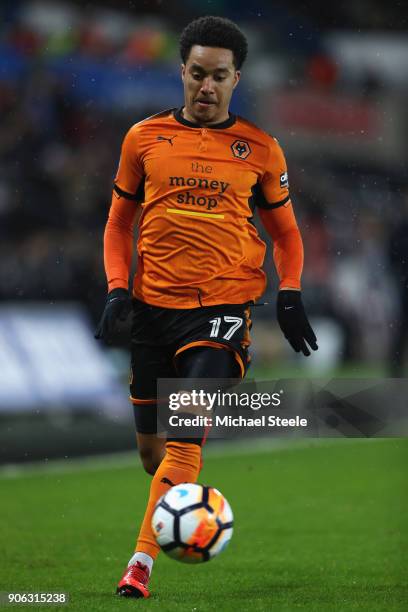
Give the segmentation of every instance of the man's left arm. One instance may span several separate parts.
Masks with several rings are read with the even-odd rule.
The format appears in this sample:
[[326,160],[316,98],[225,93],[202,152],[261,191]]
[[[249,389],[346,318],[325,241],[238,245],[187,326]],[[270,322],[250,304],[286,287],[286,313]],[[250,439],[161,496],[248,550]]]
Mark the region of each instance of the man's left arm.
[[302,351],[305,356],[311,355],[308,345],[314,350],[318,349],[316,337],[306,315],[301,296],[301,278],[304,257],[302,240],[289,195],[286,162],[282,151],[276,140],[272,138],[266,170],[262,181],[260,185],[257,202],[261,220],[273,243],[273,257],[279,280],[279,288],[277,300],[277,316],[278,322],[285,337],[296,352]]
[[259,208],[259,214],[263,225],[271,238],[273,242],[273,257],[279,279],[279,290],[301,290],[301,277],[304,259],[302,238],[297,224],[292,205],[290,200],[284,205],[275,209]]

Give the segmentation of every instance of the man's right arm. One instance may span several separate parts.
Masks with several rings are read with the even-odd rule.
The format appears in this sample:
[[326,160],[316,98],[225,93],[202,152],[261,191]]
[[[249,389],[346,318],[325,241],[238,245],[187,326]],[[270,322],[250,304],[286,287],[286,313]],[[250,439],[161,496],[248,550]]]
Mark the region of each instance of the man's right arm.
[[134,227],[140,216],[142,209],[139,203],[121,196],[120,197],[114,189],[112,196],[112,200],[104,235],[104,264],[108,285],[108,292],[118,288],[124,288],[128,289],[129,281],[129,276],[132,262],[133,248],[133,237]]
[[128,289],[133,247],[133,232],[135,221],[141,213],[140,202],[144,201],[144,170],[138,148],[138,136],[136,126],[133,126],[127,133],[122,144],[120,160],[114,183],[110,210],[104,236],[104,262],[108,285],[108,292],[119,287]]
[[129,278],[132,261],[133,249],[133,233],[135,221],[141,214],[141,206],[134,201],[121,197],[117,198],[117,194],[114,190],[109,215],[104,234],[104,263],[108,286],[108,296],[101,319],[95,334],[95,339],[103,339],[109,342],[117,321],[125,321],[132,309],[131,297],[129,293]]
[[142,209],[140,204],[144,199],[144,176],[143,169],[138,152],[137,140],[134,128],[131,128],[124,139],[118,171],[116,177],[108,219],[104,235],[104,264],[108,287],[107,301],[99,324],[95,334],[96,339],[102,338],[109,341],[117,320],[124,321],[130,313],[132,305],[129,293],[129,277],[132,263],[133,247],[133,235],[135,222],[139,219]]

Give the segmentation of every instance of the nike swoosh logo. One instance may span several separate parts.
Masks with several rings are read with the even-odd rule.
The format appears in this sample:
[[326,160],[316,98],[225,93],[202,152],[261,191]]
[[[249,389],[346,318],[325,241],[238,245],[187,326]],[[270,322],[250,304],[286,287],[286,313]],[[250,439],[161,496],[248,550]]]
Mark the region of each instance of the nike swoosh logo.
[[295,307],[293,306],[285,306],[284,309],[287,310],[292,309]]

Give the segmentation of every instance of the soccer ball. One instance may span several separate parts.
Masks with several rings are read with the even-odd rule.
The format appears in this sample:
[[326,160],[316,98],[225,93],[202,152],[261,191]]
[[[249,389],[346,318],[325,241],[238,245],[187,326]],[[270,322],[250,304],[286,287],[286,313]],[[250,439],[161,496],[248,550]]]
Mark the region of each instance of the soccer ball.
[[187,563],[198,563],[207,561],[218,555],[227,545],[232,537],[233,529],[233,516],[231,508],[224,496],[216,488],[189,483],[173,486],[157,503],[152,518],[152,528],[157,541],[163,551],[172,558]]

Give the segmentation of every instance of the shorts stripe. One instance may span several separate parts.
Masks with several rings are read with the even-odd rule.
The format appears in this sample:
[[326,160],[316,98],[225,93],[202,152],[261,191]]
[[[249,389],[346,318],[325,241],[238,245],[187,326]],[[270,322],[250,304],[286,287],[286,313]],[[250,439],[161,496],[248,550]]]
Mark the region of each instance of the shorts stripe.
[[130,401],[134,404],[141,405],[155,404],[157,403],[157,399],[142,399],[134,398],[131,396],[129,396]]
[[176,357],[183,352],[191,348],[201,346],[209,347],[217,349],[224,349],[228,351],[233,352],[235,358],[240,368],[241,374],[241,378],[244,378],[245,374],[245,368],[241,357],[238,352],[228,345],[222,343],[205,340],[197,340],[189,343],[179,348],[175,353],[174,357]]

